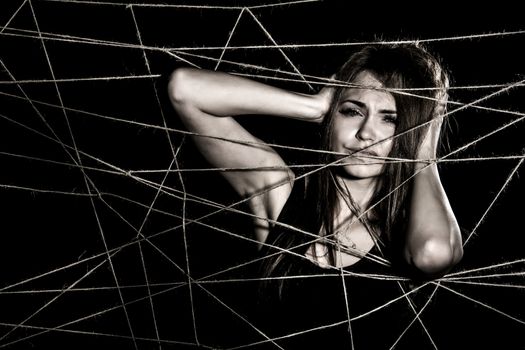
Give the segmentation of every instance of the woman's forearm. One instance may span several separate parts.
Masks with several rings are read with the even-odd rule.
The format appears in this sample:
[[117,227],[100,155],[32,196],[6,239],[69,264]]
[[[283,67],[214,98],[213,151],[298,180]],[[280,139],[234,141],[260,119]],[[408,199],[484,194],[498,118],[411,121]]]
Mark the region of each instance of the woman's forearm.
[[423,170],[415,177],[411,202],[411,208],[406,245],[406,253],[413,265],[423,272],[429,275],[440,274],[445,272],[458,262],[462,255],[462,246],[460,230],[457,221],[451,208],[444,190],[439,179],[437,167],[435,163]]
[[288,91],[244,78],[225,73],[187,68],[183,68],[175,71],[171,77],[169,91],[173,103],[189,104],[210,115],[221,117],[248,114],[259,114],[280,116],[309,121],[320,121],[328,109],[328,100],[318,95],[307,95]]
[[[405,256],[408,261],[425,274],[432,277],[444,274],[461,259],[463,253],[460,229],[440,179],[436,163],[429,165],[419,162],[415,170],[420,172],[414,178],[410,210],[410,216],[408,228],[406,235]],[[435,148],[439,131],[427,135],[418,155],[420,159],[426,159],[435,158]]]

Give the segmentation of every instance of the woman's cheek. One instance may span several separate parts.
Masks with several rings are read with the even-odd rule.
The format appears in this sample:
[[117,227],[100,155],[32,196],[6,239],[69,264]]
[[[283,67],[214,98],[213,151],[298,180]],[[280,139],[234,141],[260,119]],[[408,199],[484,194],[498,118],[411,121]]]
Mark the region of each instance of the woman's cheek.
[[383,152],[383,156],[385,156],[385,157],[389,155],[391,150],[393,146],[393,142],[391,141],[386,141],[384,144]]

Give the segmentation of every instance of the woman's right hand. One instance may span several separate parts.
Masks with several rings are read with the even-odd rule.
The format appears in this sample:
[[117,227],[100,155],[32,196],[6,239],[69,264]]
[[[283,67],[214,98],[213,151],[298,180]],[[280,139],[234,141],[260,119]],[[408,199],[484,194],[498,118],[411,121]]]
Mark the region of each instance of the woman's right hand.
[[[322,88],[315,96],[316,100],[317,100],[321,107],[321,113],[318,118],[312,121],[317,123],[321,123],[326,115],[329,111],[333,99],[335,88],[329,85],[331,83],[327,82],[327,85]],[[334,79],[334,75],[328,79],[333,80]]]

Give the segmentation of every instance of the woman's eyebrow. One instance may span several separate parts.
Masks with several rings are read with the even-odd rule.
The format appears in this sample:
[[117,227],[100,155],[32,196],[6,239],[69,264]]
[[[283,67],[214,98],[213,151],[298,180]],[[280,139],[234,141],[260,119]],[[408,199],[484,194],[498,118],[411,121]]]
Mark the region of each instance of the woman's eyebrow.
[[[358,100],[348,99],[346,99],[342,102],[350,102],[356,105],[361,108],[366,109],[367,109],[367,105],[364,103]],[[386,109],[381,109],[380,108],[379,113],[388,114],[397,114],[397,112],[396,110]]]

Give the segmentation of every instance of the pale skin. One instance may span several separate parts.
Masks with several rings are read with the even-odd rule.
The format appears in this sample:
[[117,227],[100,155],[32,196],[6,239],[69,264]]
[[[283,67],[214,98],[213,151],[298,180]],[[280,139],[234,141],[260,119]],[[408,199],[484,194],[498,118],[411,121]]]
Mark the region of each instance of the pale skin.
[[[255,221],[256,239],[262,243],[266,242],[270,226],[269,222],[277,219],[291,192],[295,176],[276,151],[248,132],[233,117],[239,115],[270,115],[318,123],[322,121],[329,108],[332,97],[332,89],[326,88],[316,95],[307,95],[284,90],[247,79],[223,73],[184,68],[173,72],[168,88],[171,102],[188,130],[200,134],[259,144],[257,146],[233,143],[206,137],[193,137],[198,149],[212,166],[230,168],[242,167],[246,168],[273,167],[277,170],[224,172],[224,177],[241,197],[250,197],[249,202],[252,213],[260,218]],[[404,252],[406,261],[430,277],[442,275],[461,259],[462,249],[460,230],[440,180],[437,167],[434,163],[414,177],[410,214]],[[334,130],[331,150],[349,154],[364,148],[363,156],[387,157],[393,143],[387,139],[395,134],[395,121],[397,117],[394,98],[390,93],[375,89],[382,84],[366,71],[360,73],[354,82],[372,89],[346,89],[334,116]],[[336,181],[343,181],[355,201],[361,208],[366,209],[373,194],[374,185],[381,175],[382,165],[377,163],[377,159],[351,157]],[[368,231],[353,215],[342,199],[333,225],[336,229],[350,221],[354,221],[343,234],[351,233],[351,239],[359,251],[366,252],[373,248],[374,243]],[[428,132],[419,151],[418,159],[434,159],[441,125],[435,122]],[[322,267],[328,263],[319,254],[311,254],[314,249],[321,253],[325,248],[319,243],[311,246],[306,256]],[[353,254],[339,253],[336,258],[336,266],[349,266],[361,259]],[[417,169],[423,168],[426,164],[418,162]]]

